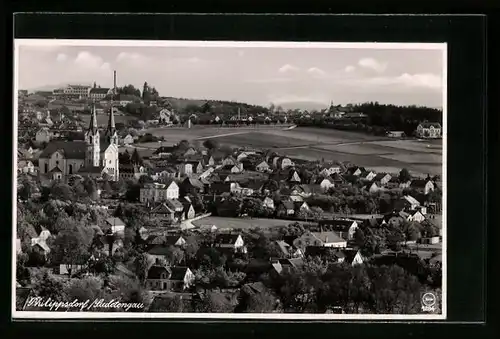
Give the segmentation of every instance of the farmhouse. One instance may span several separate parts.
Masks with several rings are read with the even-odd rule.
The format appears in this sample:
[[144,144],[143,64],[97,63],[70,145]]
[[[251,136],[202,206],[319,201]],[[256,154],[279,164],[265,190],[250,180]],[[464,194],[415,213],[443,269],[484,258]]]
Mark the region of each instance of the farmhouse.
[[416,131],[417,136],[421,138],[437,138],[441,137],[441,124],[436,122],[425,122],[418,125]]
[[317,247],[326,247],[343,248],[347,247],[347,241],[339,237],[336,233],[332,232],[306,232],[300,237],[299,237],[293,241],[293,245],[299,248],[305,248],[310,246]]
[[153,265],[148,271],[146,286],[151,290],[184,290],[190,288],[194,282],[195,277],[189,268],[185,267],[166,267],[159,265]]
[[167,199],[179,199],[179,187],[176,182],[170,179],[166,184],[155,183],[151,184],[146,184],[145,187],[140,189],[140,200],[142,203],[149,202],[156,202],[163,201]]
[[354,235],[356,230],[359,226],[355,220],[349,219],[333,219],[331,220],[321,220],[317,223],[321,229],[330,230],[338,234],[339,237],[346,240],[350,240],[354,239]]

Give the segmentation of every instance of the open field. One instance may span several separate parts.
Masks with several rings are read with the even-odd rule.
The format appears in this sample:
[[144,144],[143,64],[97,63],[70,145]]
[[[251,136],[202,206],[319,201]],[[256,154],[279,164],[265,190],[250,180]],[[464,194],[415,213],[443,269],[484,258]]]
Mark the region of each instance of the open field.
[[[221,144],[236,147],[251,147],[275,150],[277,153],[306,160],[347,161],[357,165],[373,169],[378,168],[389,168],[398,172],[402,168],[406,168],[417,175],[434,175],[442,173],[442,140],[400,140],[374,136],[355,132],[309,127],[299,127],[286,131],[279,127],[247,128],[242,129],[234,128],[222,128],[206,126],[197,126],[190,129],[182,128],[160,128],[147,130],[152,134],[165,137],[164,146],[176,143],[183,139],[204,141],[209,138],[216,138]],[[157,143],[146,146],[157,147]]]
[[272,219],[265,219],[243,218],[230,218],[211,216],[191,222],[195,225],[199,227],[203,225],[215,225],[219,228],[247,229],[256,228],[266,228],[281,227],[286,226],[294,222],[290,220]]

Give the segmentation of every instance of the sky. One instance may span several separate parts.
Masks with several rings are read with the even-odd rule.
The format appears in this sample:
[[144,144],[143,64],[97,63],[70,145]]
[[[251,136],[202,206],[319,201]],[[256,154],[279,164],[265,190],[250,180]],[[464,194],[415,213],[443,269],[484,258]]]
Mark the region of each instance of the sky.
[[425,49],[315,48],[257,48],[242,44],[236,47],[181,47],[67,46],[53,45],[39,46],[19,46],[17,88],[31,90],[49,86],[61,86],[69,83],[90,84],[96,83],[102,87],[110,87],[113,83],[113,70],[117,70],[117,87],[131,84],[141,89],[144,82],[155,87],[162,96],[202,99],[228,100],[267,106],[271,103],[278,105],[294,102],[313,102],[328,105],[332,102],[336,104],[359,103],[374,101],[390,104],[442,107],[442,93],[443,56],[440,50]]

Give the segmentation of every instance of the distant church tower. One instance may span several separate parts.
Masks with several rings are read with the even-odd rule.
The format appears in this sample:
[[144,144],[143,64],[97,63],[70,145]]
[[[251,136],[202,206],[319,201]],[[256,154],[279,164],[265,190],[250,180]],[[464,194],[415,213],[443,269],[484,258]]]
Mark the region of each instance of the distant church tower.
[[86,150],[85,163],[87,166],[91,166],[98,167],[100,164],[100,137],[98,129],[96,113],[95,108],[95,103],[92,106],[92,115],[89,126],[88,130],[85,134]]

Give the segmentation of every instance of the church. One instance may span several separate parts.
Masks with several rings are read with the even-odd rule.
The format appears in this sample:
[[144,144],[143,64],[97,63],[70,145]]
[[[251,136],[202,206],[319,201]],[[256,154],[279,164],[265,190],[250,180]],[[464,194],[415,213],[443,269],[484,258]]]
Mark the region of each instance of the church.
[[92,115],[88,129],[85,133],[84,141],[51,141],[43,151],[40,156],[39,161],[39,173],[48,176],[54,180],[64,178],[65,176],[75,174],[97,178],[102,177],[105,173],[111,181],[117,181],[119,178],[119,160],[118,135],[115,126],[113,110],[111,109],[109,115],[108,125],[105,131],[100,131],[98,128],[95,105],[92,106]]

